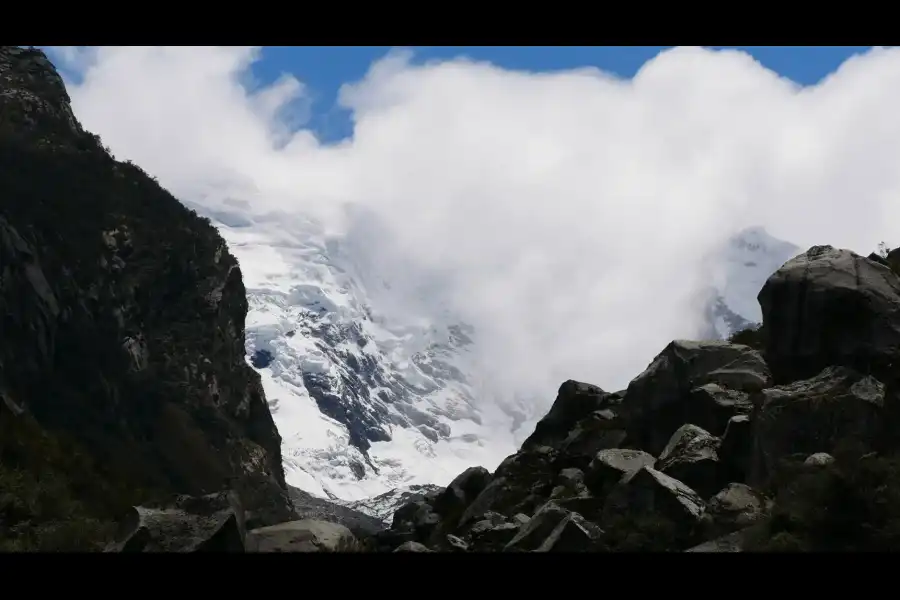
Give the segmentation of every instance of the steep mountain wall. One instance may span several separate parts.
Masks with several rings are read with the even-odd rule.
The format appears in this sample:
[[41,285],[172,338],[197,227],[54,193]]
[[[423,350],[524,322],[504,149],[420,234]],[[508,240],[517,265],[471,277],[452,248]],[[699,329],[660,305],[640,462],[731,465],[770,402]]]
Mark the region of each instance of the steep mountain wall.
[[[255,521],[266,524],[289,520],[291,513],[280,453],[281,442],[257,375],[244,361],[244,327],[247,305],[240,267],[213,226],[182,205],[136,165],[114,161],[97,137],[83,130],[72,112],[62,79],[41,51],[0,46],[0,407],[0,547],[81,547],[126,505],[174,493],[199,494],[234,488]],[[82,521],[99,530],[91,534],[59,533]]]

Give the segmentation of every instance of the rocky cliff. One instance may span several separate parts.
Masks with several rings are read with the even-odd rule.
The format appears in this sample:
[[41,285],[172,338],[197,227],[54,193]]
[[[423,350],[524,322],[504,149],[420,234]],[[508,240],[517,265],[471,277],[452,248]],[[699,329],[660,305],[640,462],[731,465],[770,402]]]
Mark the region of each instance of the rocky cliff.
[[392,528],[375,535],[379,549],[389,551],[598,551],[653,550],[698,552],[864,550],[900,549],[900,437],[897,433],[900,402],[900,281],[897,255],[864,258],[847,250],[818,245],[788,261],[768,279],[759,294],[763,325],[740,336],[756,347],[724,341],[673,341],[621,392],[609,393],[596,386],[573,381],[564,382],[551,409],[519,451],[508,458],[492,473],[478,466],[464,471],[446,488],[404,505],[394,514]]
[[211,223],[186,208],[135,165],[116,161],[103,147],[99,138],[83,130],[72,112],[63,82],[42,52],[15,47],[0,47],[0,408],[0,549],[89,549],[107,540],[109,523],[130,505],[158,500],[175,493],[206,494],[233,488],[250,521],[266,526],[292,517],[281,461],[280,441],[257,375],[244,361],[244,326],[247,304],[240,268]]

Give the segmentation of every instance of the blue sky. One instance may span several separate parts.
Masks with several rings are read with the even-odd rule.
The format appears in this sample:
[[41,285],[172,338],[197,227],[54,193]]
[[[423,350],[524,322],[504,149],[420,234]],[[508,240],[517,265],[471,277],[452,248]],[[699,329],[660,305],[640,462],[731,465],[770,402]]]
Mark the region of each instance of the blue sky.
[[[335,102],[340,85],[360,79],[374,60],[382,57],[392,49],[387,46],[330,47],[312,46],[295,47],[271,46],[263,48],[263,59],[254,66],[254,74],[263,84],[272,81],[282,73],[291,73],[306,84],[314,102],[310,125],[321,139],[331,141],[347,136],[351,131],[346,113],[336,107]],[[626,77],[632,77],[645,63],[667,47],[638,46],[604,47],[571,46],[561,47],[451,46],[433,47],[411,47],[416,62],[465,56],[478,60],[486,60],[503,67],[533,71],[547,71],[592,66]],[[748,52],[767,67],[801,84],[814,84],[833,71],[850,56],[866,51],[868,46],[798,46],[786,47],[757,46],[753,47],[734,47]]]

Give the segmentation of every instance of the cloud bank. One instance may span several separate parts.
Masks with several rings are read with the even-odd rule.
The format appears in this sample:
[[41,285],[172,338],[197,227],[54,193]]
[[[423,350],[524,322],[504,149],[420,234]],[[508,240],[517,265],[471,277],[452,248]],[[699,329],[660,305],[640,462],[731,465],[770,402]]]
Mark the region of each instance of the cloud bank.
[[[649,60],[632,80],[622,80],[592,68],[550,73],[517,72],[465,59],[416,65],[407,54],[394,53],[373,64],[365,79],[343,86],[339,101],[354,117],[353,138],[323,146],[310,131],[295,127],[310,111],[303,84],[289,76],[262,88],[249,75],[258,51],[252,48],[108,48],[58,51],[54,57],[79,74],[70,91],[76,113],[87,128],[98,133],[118,158],[134,160],[182,199],[216,203],[228,198],[248,201],[255,211],[277,210],[316,216],[337,233],[350,231],[400,291],[418,286],[411,273],[428,273],[431,293],[478,328],[484,378],[508,396],[538,394],[548,403],[564,378],[583,379],[610,389],[622,388],[672,338],[693,336],[697,329],[696,293],[708,280],[700,266],[704,256],[740,227],[758,225],[802,247],[826,242],[868,253],[881,239],[900,245],[900,117],[900,51],[879,49],[851,59],[818,86],[801,88],[739,52],[678,47]],[[346,220],[347,207],[375,218]]]

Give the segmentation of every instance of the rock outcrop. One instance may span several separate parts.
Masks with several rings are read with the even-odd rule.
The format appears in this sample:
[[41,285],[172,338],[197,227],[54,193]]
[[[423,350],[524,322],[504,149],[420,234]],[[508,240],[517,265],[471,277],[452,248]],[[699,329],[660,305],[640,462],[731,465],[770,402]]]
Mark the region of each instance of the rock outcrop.
[[[280,441],[258,377],[244,360],[244,320],[248,306],[239,266],[212,225],[181,204],[136,165],[115,161],[96,136],[84,131],[71,110],[63,82],[42,51],[0,46],[0,398],[0,516],[0,548],[93,547],[103,541],[102,524],[137,505],[176,494],[205,495],[233,489],[245,509],[250,526],[268,525],[293,518],[281,464]],[[29,514],[29,503],[9,500],[1,486],[14,484],[38,496],[51,495],[66,505],[51,514]],[[93,523],[97,540],[61,540],[49,533],[81,521]],[[137,532],[153,530],[154,512],[135,514]]]
[[888,266],[848,251],[827,246],[816,246],[789,261],[766,282],[758,296],[767,330],[766,357],[777,381],[781,383],[814,376],[828,366],[849,366],[867,373],[874,369],[882,374],[900,368],[900,281]]
[[[592,384],[564,382],[550,411],[517,453],[507,458],[492,475],[470,468],[443,493],[429,495],[398,510],[391,528],[377,535],[379,549],[478,551],[568,551],[657,550],[704,552],[900,547],[891,532],[900,524],[900,509],[893,518],[887,512],[900,491],[900,459],[890,457],[898,446],[895,434],[900,316],[900,278],[882,263],[828,247],[816,247],[783,265],[768,281],[759,296],[764,318],[760,339],[765,339],[765,353],[743,345],[719,341],[673,341],[621,393],[611,394]],[[462,482],[477,473],[478,484],[462,492]]]

